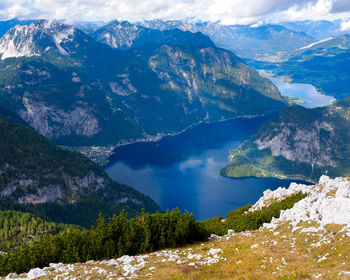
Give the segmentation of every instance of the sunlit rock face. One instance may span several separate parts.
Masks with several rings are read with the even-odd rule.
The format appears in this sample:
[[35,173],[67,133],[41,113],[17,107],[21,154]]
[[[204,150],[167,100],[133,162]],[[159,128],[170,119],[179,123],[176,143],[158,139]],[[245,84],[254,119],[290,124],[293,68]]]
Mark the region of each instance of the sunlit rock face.
[[280,200],[289,195],[295,193],[302,192],[307,194],[306,198],[303,199],[295,204],[292,208],[282,211],[279,218],[274,218],[270,224],[263,225],[268,228],[274,228],[281,222],[288,222],[293,226],[294,230],[298,229],[298,224],[301,222],[315,222],[320,225],[318,229],[308,229],[316,231],[322,230],[323,226],[330,224],[335,224],[344,225],[343,230],[348,232],[350,220],[350,182],[348,178],[339,177],[332,179],[324,175],[319,179],[319,184],[313,185],[308,185],[292,183],[289,188],[278,188],[277,190],[273,191],[268,190],[264,192],[264,196],[260,198],[258,202],[252,207],[252,211],[260,208],[275,200]]

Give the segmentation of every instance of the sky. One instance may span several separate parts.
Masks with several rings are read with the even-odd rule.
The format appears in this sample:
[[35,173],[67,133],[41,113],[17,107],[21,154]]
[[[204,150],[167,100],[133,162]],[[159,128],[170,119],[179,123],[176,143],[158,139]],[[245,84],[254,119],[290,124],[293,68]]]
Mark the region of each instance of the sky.
[[[39,18],[65,20],[68,22],[83,21],[108,21],[116,19],[121,20],[128,20],[132,22],[148,19],[191,19],[197,21],[219,21],[223,24],[249,24],[261,21],[266,22],[274,22],[304,20],[308,19],[312,20],[325,19],[331,20],[336,19],[350,19],[350,0],[0,0],[0,20],[4,20],[13,18],[28,19],[35,19]],[[345,26],[350,23],[350,21],[345,21]]]

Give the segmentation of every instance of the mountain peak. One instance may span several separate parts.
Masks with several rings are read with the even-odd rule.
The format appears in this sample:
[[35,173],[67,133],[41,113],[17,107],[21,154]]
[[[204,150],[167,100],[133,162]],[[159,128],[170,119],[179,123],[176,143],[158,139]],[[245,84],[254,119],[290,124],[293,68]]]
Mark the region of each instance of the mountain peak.
[[69,51],[64,48],[64,43],[73,39],[75,29],[72,27],[59,22],[52,22],[43,20],[36,23],[32,23],[28,25],[17,25],[9,30],[0,40],[0,54],[2,60],[13,57],[22,57],[39,56],[46,52],[51,48],[54,48],[58,50],[61,55],[69,55]]
[[28,56],[39,55],[35,50],[35,48],[33,36],[34,32],[38,30],[38,28],[35,24],[25,25],[26,26],[17,25],[8,31],[0,40],[0,49],[1,59],[3,60],[7,58],[14,57]]
[[113,48],[122,49],[126,49],[135,47],[139,47],[146,44],[160,44],[183,45],[191,45],[214,46],[213,42],[205,35],[196,31],[196,33],[188,31],[183,31],[177,28],[169,30],[157,30],[142,26],[130,23],[126,21],[121,22],[117,21],[113,21],[108,24],[96,30],[92,35],[95,40],[108,45]]

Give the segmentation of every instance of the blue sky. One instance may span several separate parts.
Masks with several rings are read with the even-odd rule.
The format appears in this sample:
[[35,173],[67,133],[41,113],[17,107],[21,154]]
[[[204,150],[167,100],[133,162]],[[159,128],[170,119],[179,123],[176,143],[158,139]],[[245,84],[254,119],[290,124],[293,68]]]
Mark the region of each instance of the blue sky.
[[271,22],[288,21],[286,20],[325,19],[350,18],[350,0],[0,0],[0,19],[3,20],[16,17],[21,18],[32,18],[65,19],[69,22],[84,20],[92,21],[97,20],[109,21],[115,19],[134,21],[159,18],[164,19],[174,19],[193,18],[194,20],[211,21],[220,21],[224,24],[248,24],[260,21]]

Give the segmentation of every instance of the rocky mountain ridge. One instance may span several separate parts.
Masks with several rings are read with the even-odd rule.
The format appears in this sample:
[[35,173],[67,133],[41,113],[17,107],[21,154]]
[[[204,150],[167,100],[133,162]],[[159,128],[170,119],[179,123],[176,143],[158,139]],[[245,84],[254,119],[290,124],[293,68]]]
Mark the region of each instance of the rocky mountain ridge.
[[[59,144],[70,146],[111,146],[121,143],[151,138],[181,131],[200,122],[211,122],[241,116],[254,116],[278,111],[286,105],[276,87],[269,81],[250,68],[231,52],[218,48],[203,34],[178,31],[155,32],[159,39],[158,44],[150,44],[146,41],[144,45],[124,50],[116,50],[105,44],[96,41],[84,32],[61,23],[40,21],[27,26],[18,26],[11,29],[0,40],[2,59],[0,63],[0,104],[22,117],[25,121],[39,132]],[[129,29],[122,31],[127,34]]]
[[117,21],[113,21],[93,31],[91,35],[95,40],[108,45],[116,49],[126,49],[138,47],[147,44],[157,44],[180,45],[207,46],[214,47],[214,43],[206,36],[198,32],[193,33],[187,30],[181,30],[177,29],[171,30],[162,30],[152,29],[130,23],[126,21],[121,22]]
[[34,22],[37,22],[37,20],[21,20],[16,18],[12,18],[14,19],[0,21],[0,39],[8,30],[17,25],[29,25]]
[[0,52],[2,60],[13,57],[20,57],[41,56],[48,52],[53,48],[57,50],[60,54],[68,56],[73,51],[66,47],[70,42],[74,41],[74,34],[77,30],[70,26],[57,22],[40,21],[37,23],[32,23],[29,25],[17,25],[9,30],[0,40]]

